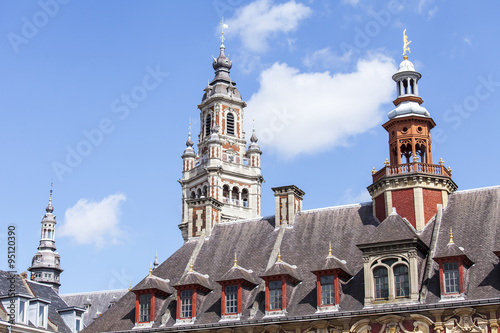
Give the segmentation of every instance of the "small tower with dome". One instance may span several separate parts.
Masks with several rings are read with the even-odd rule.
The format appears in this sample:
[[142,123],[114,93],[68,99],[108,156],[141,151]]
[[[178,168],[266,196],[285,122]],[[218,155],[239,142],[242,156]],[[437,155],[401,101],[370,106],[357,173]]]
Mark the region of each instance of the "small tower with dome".
[[451,178],[451,168],[446,169],[442,160],[438,164],[433,164],[431,133],[432,128],[436,125],[426,108],[422,106],[423,100],[419,94],[418,84],[421,76],[407,56],[409,42],[404,31],[404,60],[400,63],[398,71],[392,77],[396,84],[397,96],[394,102],[395,108],[387,114],[389,119],[383,126],[389,134],[389,159],[386,159],[385,166],[377,172],[374,167],[372,172],[373,182],[368,188],[372,198],[374,215],[382,222],[396,207],[397,213],[408,220],[417,230],[422,230],[437,212],[437,205],[447,206],[448,195],[456,190],[457,186]]
[[60,264],[60,256],[57,252],[55,244],[55,235],[56,217],[53,213],[54,209],[52,205],[52,190],[51,188],[48,206],[46,208],[46,212],[42,219],[41,236],[40,242],[37,253],[35,255],[32,260],[32,264],[28,269],[31,273],[31,280],[50,285],[57,293],[60,286],[60,275],[62,271]]

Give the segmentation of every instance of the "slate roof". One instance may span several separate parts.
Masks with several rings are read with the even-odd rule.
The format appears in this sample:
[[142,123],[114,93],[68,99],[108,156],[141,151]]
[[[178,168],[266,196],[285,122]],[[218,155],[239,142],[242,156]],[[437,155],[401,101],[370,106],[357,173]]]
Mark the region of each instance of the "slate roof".
[[250,270],[247,270],[239,266],[234,266],[230,269],[224,274],[221,278],[217,279],[217,282],[231,281],[240,280],[244,280],[248,282],[249,284],[254,285],[258,285],[260,281],[260,279],[259,278],[255,276],[254,272]]
[[[57,325],[57,331],[63,333],[71,333],[71,331],[62,318],[56,311],[58,309],[67,308],[68,304],[49,286],[36,282],[28,280],[22,281],[22,279],[19,275],[15,275],[15,282],[16,294],[21,294],[25,296],[38,297],[50,301],[48,313],[49,321],[56,325]],[[4,271],[0,271],[0,297],[8,295],[9,285],[8,279],[11,275]],[[48,330],[52,331],[50,325],[48,325]]]
[[112,290],[93,292],[88,292],[65,294],[60,295],[63,300],[70,306],[76,306],[84,309],[85,304],[90,304],[89,309],[85,311],[84,318],[84,326],[90,325],[94,320],[96,318],[107,310],[129,291],[125,289],[118,290]]
[[174,292],[173,288],[172,288],[168,285],[169,280],[165,280],[153,275],[149,276],[149,275],[145,278],[138,284],[133,288],[132,287],[131,291],[135,291],[147,289],[156,289],[165,293],[169,294],[173,294]]
[[[189,270],[191,259],[195,271],[209,276],[209,281],[216,281],[233,266],[235,252],[238,258],[238,264],[254,272],[255,276],[264,276],[274,265],[280,250],[282,261],[296,265],[295,273],[301,280],[288,295],[286,317],[316,316],[316,276],[313,272],[323,265],[331,241],[333,256],[345,260],[345,267],[353,277],[341,283],[339,313],[363,310],[364,284],[362,251],[358,247],[365,234],[380,242],[408,239],[417,239],[430,248],[430,253],[448,244],[451,225],[457,244],[466,244],[465,251],[475,264],[469,270],[465,299],[470,300],[500,297],[500,261],[493,251],[498,250],[496,241],[500,233],[500,187],[487,188],[450,194],[448,206],[443,210],[442,219],[433,219],[419,234],[405,221],[396,215],[381,223],[373,216],[371,203],[312,210],[298,213],[293,226],[276,228],[273,217],[219,224],[214,227],[210,237],[190,240],[155,270],[153,274],[171,281],[179,281]],[[130,330],[134,327],[135,295],[129,292],[116,304],[86,329],[84,333]],[[213,290],[197,300],[197,312],[194,326],[175,326],[182,330],[208,324],[218,324],[221,319],[221,286],[217,283],[212,283]],[[251,288],[243,300],[243,309],[240,321],[258,322],[264,318],[264,282],[260,281],[258,286]],[[420,276],[419,286],[428,283],[428,292],[422,302],[438,304],[440,300],[438,264],[432,260],[430,274]],[[157,308],[153,328],[168,328],[175,324],[175,295],[171,295]],[[426,261],[422,258],[422,269]]]

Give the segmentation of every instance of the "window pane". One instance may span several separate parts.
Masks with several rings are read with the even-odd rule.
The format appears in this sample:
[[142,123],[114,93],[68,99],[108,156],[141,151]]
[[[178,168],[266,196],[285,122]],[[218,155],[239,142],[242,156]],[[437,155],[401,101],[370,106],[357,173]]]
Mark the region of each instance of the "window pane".
[[79,332],[80,330],[80,320],[78,319],[76,319],[76,329],[75,327],[76,332]]
[[238,313],[238,288],[235,284],[230,286],[226,286],[225,291],[225,313],[228,314],[234,314]]
[[458,262],[453,262],[449,263],[444,263],[443,266],[443,270],[445,289],[445,293],[460,293],[460,282],[459,277]]
[[140,295],[139,300],[139,322],[149,322],[150,320],[150,309],[151,295],[149,294],[143,294],[145,295]]
[[206,116],[205,123],[205,136],[209,136],[210,135],[211,125],[212,127],[211,121],[212,123],[212,118],[210,114]]
[[320,280],[321,290],[321,305],[333,305],[335,304],[335,300],[334,296],[335,292],[334,287],[334,277],[333,275],[329,275],[327,276],[321,276]]
[[395,287],[396,291],[396,297],[409,297],[409,286],[408,267],[405,265],[399,265],[394,268]]
[[19,317],[18,321],[20,322],[24,322],[25,320],[25,301],[20,300],[19,311]]
[[269,284],[269,309],[272,310],[281,310],[282,308],[282,282],[280,281],[270,281]]
[[192,290],[183,290],[185,291],[181,291],[181,318],[191,318],[192,316]]
[[44,315],[44,306],[39,306],[39,326],[45,326]]
[[387,299],[389,294],[388,291],[388,272],[386,268],[384,267],[379,267],[374,269],[373,273],[375,282],[375,298],[378,299]]

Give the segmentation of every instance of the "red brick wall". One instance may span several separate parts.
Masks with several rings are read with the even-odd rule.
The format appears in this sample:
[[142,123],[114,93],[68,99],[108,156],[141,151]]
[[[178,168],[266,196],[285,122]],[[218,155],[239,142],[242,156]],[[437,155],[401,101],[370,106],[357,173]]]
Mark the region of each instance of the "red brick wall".
[[386,218],[385,203],[384,193],[375,198],[375,212],[377,219],[381,222]]
[[437,212],[437,204],[442,204],[442,195],[440,190],[423,189],[424,212],[424,219],[426,224]]
[[402,217],[406,218],[415,228],[416,226],[415,217],[415,213],[414,198],[413,189],[407,189],[401,190],[392,191],[392,204],[396,209],[397,213]]

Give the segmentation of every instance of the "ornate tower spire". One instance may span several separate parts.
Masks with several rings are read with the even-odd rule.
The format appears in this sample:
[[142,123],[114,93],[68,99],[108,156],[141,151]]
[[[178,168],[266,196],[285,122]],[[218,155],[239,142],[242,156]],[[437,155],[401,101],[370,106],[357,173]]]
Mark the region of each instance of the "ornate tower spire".
[[60,273],[63,271],[60,267],[60,257],[55,246],[55,233],[56,217],[53,213],[52,198],[52,183],[51,187],[48,206],[46,208],[46,212],[41,222],[42,226],[40,243],[37,252],[33,258],[31,267],[27,268],[31,273],[31,279],[35,281],[50,285],[58,292],[60,284]]
[[260,158],[261,152],[255,135],[252,136],[251,143],[247,150],[243,123],[245,103],[242,99],[234,81],[229,76],[232,63],[225,53],[224,34],[227,25],[221,22],[221,41],[219,57],[213,59],[214,77],[205,88],[202,101],[198,106],[200,113],[200,129],[196,155],[191,139],[186,143],[187,147],[182,156],[184,164],[182,177],[179,181],[182,187],[183,203],[182,221],[179,226],[185,240],[193,237],[208,236],[217,223],[260,216],[260,188],[263,181],[260,168]]
[[[388,113],[388,121],[383,126],[389,134],[389,159],[381,170],[372,172],[373,184],[368,187],[373,200],[374,215],[382,222],[391,212],[394,206],[397,210],[398,214],[406,218],[417,230],[421,230],[436,213],[438,204],[447,205],[448,194],[455,191],[457,186],[451,178],[451,172],[444,167],[444,163],[433,164],[432,153],[431,130],[436,125],[426,108],[422,107],[423,99],[419,96],[418,83],[422,76],[408,59],[406,52],[410,52],[408,39],[405,28],[403,35],[403,53],[404,59],[400,64],[398,70],[392,77],[396,84],[397,96],[394,102],[395,108]],[[412,201],[407,203],[409,197]]]

